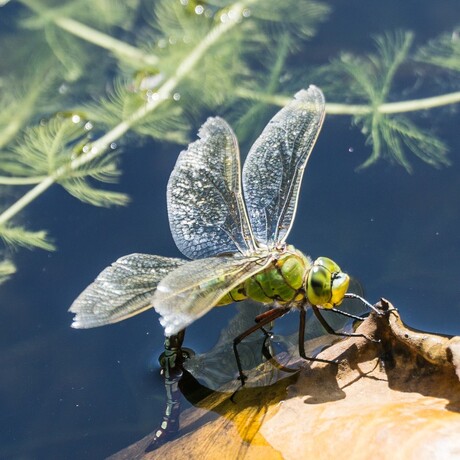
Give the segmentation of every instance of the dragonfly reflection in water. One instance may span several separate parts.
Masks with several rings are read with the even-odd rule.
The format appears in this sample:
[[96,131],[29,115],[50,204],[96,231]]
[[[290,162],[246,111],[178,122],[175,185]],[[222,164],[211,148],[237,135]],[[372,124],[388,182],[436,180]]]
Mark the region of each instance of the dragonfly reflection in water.
[[[320,257],[314,261],[286,242],[295,216],[303,172],[322,125],[325,113],[325,101],[322,92],[314,85],[305,90],[301,90],[289,104],[274,116],[250,150],[241,175],[238,143],[230,126],[221,118],[209,118],[199,131],[199,139],[181,153],[169,180],[167,191],[168,213],[172,233],[179,250],[192,261],[145,254],[132,254],[121,258],[107,268],[76,299],[69,310],[75,314],[72,326],[76,328],[90,328],[120,321],[153,307],[158,312],[167,337],[176,335],[213,308],[249,298],[272,307],[257,317],[255,325],[235,338],[233,346],[241,384],[246,380],[237,350],[237,344],[252,333],[294,309],[300,311],[299,353],[305,359],[304,338],[306,309],[310,307],[328,333],[336,334],[320,313],[321,308],[349,316],[354,316],[335,308],[346,298],[355,295],[347,293],[349,278],[331,259]],[[368,307],[374,308],[362,299]]]

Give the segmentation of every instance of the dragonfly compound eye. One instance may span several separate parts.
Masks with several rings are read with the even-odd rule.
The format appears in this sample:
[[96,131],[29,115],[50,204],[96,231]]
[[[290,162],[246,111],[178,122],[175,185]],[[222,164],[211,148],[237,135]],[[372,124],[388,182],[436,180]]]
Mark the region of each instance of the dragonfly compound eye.
[[321,305],[328,304],[331,298],[332,276],[331,272],[326,268],[322,266],[314,264],[308,275],[307,282],[307,297],[311,304],[316,305]]
[[307,297],[311,304],[322,306],[326,308],[331,308],[341,303],[349,285],[349,276],[341,271],[340,267],[332,260],[324,257],[320,257],[314,262],[307,279]]

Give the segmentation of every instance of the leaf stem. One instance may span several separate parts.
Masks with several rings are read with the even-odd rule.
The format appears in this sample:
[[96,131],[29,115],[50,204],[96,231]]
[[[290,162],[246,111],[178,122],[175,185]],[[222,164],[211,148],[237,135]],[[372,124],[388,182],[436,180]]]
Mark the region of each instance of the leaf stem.
[[21,177],[14,177],[0,176],[0,185],[25,185],[36,184],[44,180],[47,176],[43,176]]
[[148,54],[136,47],[128,44],[109,35],[99,31],[71,18],[59,14],[53,15],[46,14],[47,12],[46,8],[40,1],[32,0],[19,0],[25,5],[34,12],[40,16],[46,15],[46,18],[52,22],[58,27],[67,32],[97,46],[108,50],[118,56],[123,57],[131,61],[138,63],[140,67],[154,67],[158,64],[159,58],[152,54]]
[[49,176],[42,181],[30,190],[12,205],[3,212],[0,216],[0,225],[5,223],[46,190],[55,182],[55,178],[53,176]]
[[135,47],[112,37],[93,28],[89,27],[84,24],[67,17],[58,17],[53,20],[56,25],[62,29],[84,40],[107,50],[118,56],[127,58],[131,61],[138,62],[140,67],[154,67],[158,64],[159,58],[152,54],[147,54]]
[[[388,103],[381,104],[377,107],[377,111],[383,114],[401,113],[413,111],[426,110],[451,104],[455,104],[460,102],[460,92],[455,92],[427,98]],[[279,106],[284,106],[291,101],[292,98],[278,95],[268,95],[242,88],[236,89],[236,95],[242,98],[247,99],[255,100]],[[329,115],[361,115],[373,112],[374,108],[369,105],[356,105],[336,103],[326,103],[326,110]]]

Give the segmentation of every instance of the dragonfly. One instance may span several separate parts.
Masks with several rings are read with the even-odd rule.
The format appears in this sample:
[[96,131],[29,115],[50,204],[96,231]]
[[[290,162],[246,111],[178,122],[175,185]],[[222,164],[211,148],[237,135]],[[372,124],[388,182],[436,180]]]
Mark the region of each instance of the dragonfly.
[[293,309],[300,311],[299,332],[299,355],[306,359],[319,359],[306,356],[304,347],[305,313],[310,307],[327,332],[338,335],[361,335],[356,333],[337,333],[326,321],[319,310],[330,310],[353,318],[362,319],[337,308],[346,297],[357,297],[370,308],[375,308],[364,299],[348,291],[350,278],[337,263],[324,256],[314,260],[286,242],[295,218],[302,179],[306,165],[321,129],[325,115],[325,99],[320,89],[312,85],[308,89],[299,91],[290,102],[273,117],[251,148],[241,171],[238,141],[230,126],[220,117],[209,118],[198,131],[198,139],[179,155],[167,186],[168,217],[173,238],[178,248],[189,260],[137,253],[124,256],[102,271],[69,307],[74,316],[72,328],[91,328],[121,321],[151,308],[158,312],[167,338],[175,336],[212,309],[248,299],[270,306],[267,310],[255,318],[255,324],[234,339],[233,347],[241,384],[246,381],[238,351],[238,344],[255,331],[263,328]]

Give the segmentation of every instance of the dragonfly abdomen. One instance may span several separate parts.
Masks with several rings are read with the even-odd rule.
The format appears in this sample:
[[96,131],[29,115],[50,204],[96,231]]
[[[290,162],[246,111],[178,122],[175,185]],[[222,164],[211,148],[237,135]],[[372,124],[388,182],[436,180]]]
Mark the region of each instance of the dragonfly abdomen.
[[311,263],[309,259],[299,251],[290,246],[288,252],[282,255],[271,264],[260,272],[245,281],[229,292],[218,302],[217,306],[221,306],[248,299],[263,303],[270,303],[276,301],[282,304],[287,304],[293,301],[298,301],[305,298],[305,282]]

